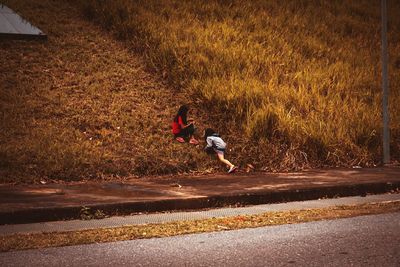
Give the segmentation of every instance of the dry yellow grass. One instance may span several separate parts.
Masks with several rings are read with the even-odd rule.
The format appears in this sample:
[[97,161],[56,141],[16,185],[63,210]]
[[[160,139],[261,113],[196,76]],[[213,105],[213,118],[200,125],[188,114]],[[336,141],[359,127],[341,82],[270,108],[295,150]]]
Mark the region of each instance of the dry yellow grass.
[[144,70],[144,64],[123,45],[84,18],[77,7],[64,1],[17,1],[3,1],[48,34],[49,38],[48,42],[4,41],[0,42],[0,182],[24,182],[37,181],[44,178],[69,180],[99,178],[109,178],[113,176],[163,174],[182,172],[195,169],[197,160],[210,165],[201,151],[191,146],[182,151],[182,145],[173,143],[170,131],[170,122],[179,105],[188,101],[187,96],[164,85],[161,79]]
[[[234,1],[131,1],[127,0],[107,1],[93,1],[85,1],[84,8],[89,16],[131,43],[146,55],[149,66],[165,74],[171,84],[184,89],[191,94],[200,95],[207,106],[212,108],[218,118],[223,112],[240,121],[237,127],[243,130],[247,137],[254,140],[267,139],[288,145],[290,149],[298,150],[308,160],[337,165],[344,163],[370,165],[380,160],[381,150],[380,24],[380,2],[360,1]],[[399,148],[400,113],[396,104],[399,99],[399,71],[400,67],[399,20],[394,13],[400,6],[399,1],[389,1],[389,23],[391,104],[392,152],[398,158]]]
[[[0,42],[0,182],[26,181],[41,177],[69,180],[96,177],[161,174],[208,170],[219,165],[210,159],[197,148],[171,143],[170,121],[180,103],[192,103],[200,129],[211,126],[219,130],[229,145],[229,159],[242,166],[250,163],[258,169],[271,170],[291,170],[305,167],[371,165],[379,163],[381,158],[380,19],[378,2],[360,1],[192,1],[164,0],[48,1],[5,0],[5,3],[50,35],[48,43]],[[396,104],[399,100],[400,24],[395,12],[400,6],[399,1],[389,1],[390,101],[392,140],[392,158],[400,159],[400,112]],[[104,26],[104,31],[85,19],[84,15]]]

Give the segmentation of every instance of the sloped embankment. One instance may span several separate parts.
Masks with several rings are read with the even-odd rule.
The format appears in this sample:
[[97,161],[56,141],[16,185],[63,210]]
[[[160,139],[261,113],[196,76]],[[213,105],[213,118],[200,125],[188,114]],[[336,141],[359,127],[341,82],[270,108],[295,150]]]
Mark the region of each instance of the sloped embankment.
[[[250,1],[243,4],[236,1],[95,1],[5,0],[4,3],[18,12],[49,35],[49,42],[0,41],[0,172],[1,182],[33,181],[37,178],[64,179],[106,178],[129,175],[174,174],[181,172],[223,170],[221,166],[202,153],[201,148],[173,143],[170,134],[170,121],[180,103],[192,103],[200,129],[211,125],[221,132],[230,145],[229,158],[243,166],[251,162],[258,170],[291,170],[305,167],[367,165],[379,164],[381,151],[380,135],[379,42],[379,8],[366,1],[352,2],[332,2],[286,1],[282,3],[266,1]],[[399,157],[399,111],[395,104],[399,99],[399,59],[392,57],[390,68],[391,76],[392,151],[395,158]],[[394,55],[399,54],[399,20],[390,16],[390,49]],[[85,18],[84,14],[105,27],[100,28]]]
[[[49,35],[48,42],[8,41],[0,41],[0,130],[0,182],[21,182],[43,177],[68,180],[130,175],[141,175],[175,173],[197,168],[197,162],[203,162],[203,169],[209,163],[199,149],[188,145],[182,151],[182,146],[171,142],[170,129],[170,120],[179,105],[189,101],[184,94],[167,86],[155,75],[145,71],[143,62],[121,43],[117,41],[108,33],[85,20],[77,7],[64,1],[37,0],[31,1],[14,1],[4,2]],[[201,122],[202,114],[196,114],[197,120]]]
[[[88,17],[112,31],[120,38],[124,39],[144,55],[149,66],[165,75],[170,83],[200,97],[215,115],[219,128],[226,132],[239,151],[235,156],[243,163],[250,157],[261,167],[296,168],[300,166],[350,166],[355,165],[372,166],[379,163],[381,158],[381,121],[380,32],[381,22],[379,2],[361,1],[235,1],[152,1],[131,1],[127,0],[99,1],[85,1],[83,7]],[[398,108],[400,79],[400,60],[398,56],[400,49],[400,21],[395,11],[400,8],[398,1],[388,1],[389,25],[390,77],[391,90],[390,103],[392,138],[391,146],[393,158],[399,158],[400,113]]]

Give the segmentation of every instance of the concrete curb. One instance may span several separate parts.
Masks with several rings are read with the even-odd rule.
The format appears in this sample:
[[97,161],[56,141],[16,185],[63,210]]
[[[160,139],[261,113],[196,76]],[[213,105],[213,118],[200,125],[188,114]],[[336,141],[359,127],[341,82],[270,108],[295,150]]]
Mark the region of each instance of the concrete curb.
[[[87,205],[91,212],[99,210],[110,216],[117,215],[126,215],[134,213],[161,212],[183,210],[195,210],[213,208],[228,206],[239,206],[263,204],[297,201],[325,198],[345,197],[372,194],[380,194],[393,191],[400,190],[400,181],[394,182],[342,185],[294,190],[282,190],[273,192],[269,191],[254,193],[247,193],[232,195],[223,195],[184,199],[174,199],[153,201],[127,202]],[[68,207],[44,208],[21,210],[13,212],[0,212],[0,225],[13,224],[32,223],[50,221],[78,219],[81,217],[82,206],[72,206]]]

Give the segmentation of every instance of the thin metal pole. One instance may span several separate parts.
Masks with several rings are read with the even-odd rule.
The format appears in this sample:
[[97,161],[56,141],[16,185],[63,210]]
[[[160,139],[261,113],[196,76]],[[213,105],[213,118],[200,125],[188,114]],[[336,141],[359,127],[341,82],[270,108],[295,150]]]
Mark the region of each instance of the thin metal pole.
[[382,76],[383,98],[382,104],[383,106],[383,163],[387,165],[390,161],[390,145],[389,124],[388,98],[389,91],[388,84],[388,64],[387,45],[388,47],[387,40],[387,0],[381,0],[382,30]]

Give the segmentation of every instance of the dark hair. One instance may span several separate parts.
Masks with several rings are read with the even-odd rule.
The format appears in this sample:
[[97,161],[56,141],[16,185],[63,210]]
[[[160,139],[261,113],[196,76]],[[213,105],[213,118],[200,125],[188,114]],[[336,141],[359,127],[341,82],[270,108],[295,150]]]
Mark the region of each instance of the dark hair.
[[182,120],[184,124],[187,124],[187,114],[189,110],[188,106],[186,105],[182,105],[179,109],[177,114],[174,119],[175,122],[178,122],[179,116],[182,117]]
[[213,135],[217,133],[213,130],[214,129],[208,128],[205,130],[204,137],[205,141],[207,138],[208,137]]

